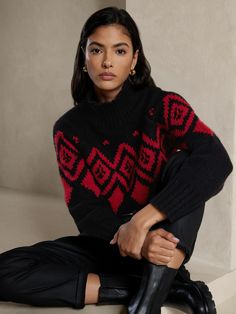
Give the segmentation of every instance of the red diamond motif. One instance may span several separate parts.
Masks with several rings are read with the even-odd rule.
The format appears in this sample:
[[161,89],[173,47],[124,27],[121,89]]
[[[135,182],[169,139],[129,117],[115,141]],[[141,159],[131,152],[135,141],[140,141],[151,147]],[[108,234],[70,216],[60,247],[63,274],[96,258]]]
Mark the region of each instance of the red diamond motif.
[[111,172],[109,168],[100,160],[97,160],[95,164],[92,169],[92,171],[96,179],[99,183],[101,185],[103,185],[105,181],[107,181],[109,177]]
[[122,204],[124,198],[124,194],[119,187],[116,187],[113,192],[112,195],[108,198],[110,199],[108,199],[111,205],[112,209],[114,213],[117,213],[118,210],[121,205],[121,202]]
[[147,201],[149,193],[149,189],[147,185],[143,184],[137,179],[136,179],[133,191],[131,195],[132,198],[138,203],[142,205],[143,204]]

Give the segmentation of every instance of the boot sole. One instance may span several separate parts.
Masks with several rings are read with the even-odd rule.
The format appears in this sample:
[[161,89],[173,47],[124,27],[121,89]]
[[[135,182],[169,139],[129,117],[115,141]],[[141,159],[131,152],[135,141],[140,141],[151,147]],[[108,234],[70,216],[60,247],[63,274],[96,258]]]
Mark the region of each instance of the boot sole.
[[195,294],[198,294],[198,298],[201,298],[201,309],[197,310],[192,308],[190,304],[186,301],[186,303],[180,296],[179,303],[178,300],[178,296],[176,295],[172,297],[167,298],[163,305],[166,305],[178,309],[188,314],[217,314],[214,300],[208,286],[202,281],[195,281],[191,283],[192,287],[194,287],[195,290]]
[[196,285],[204,303],[205,311],[206,314],[215,314],[217,313],[216,310],[215,302],[214,302],[212,294],[209,289],[209,288],[204,282],[200,281],[195,281]]

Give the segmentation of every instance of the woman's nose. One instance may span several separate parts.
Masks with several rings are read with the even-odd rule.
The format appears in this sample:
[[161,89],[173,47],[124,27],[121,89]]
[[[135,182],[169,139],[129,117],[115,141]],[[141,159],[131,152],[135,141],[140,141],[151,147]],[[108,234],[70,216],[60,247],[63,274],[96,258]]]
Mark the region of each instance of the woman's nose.
[[103,57],[103,61],[102,66],[104,68],[109,68],[113,66],[112,53],[110,50],[106,50],[104,53]]
[[112,62],[111,61],[106,59],[107,60],[104,60],[102,65],[104,68],[108,68],[113,67]]

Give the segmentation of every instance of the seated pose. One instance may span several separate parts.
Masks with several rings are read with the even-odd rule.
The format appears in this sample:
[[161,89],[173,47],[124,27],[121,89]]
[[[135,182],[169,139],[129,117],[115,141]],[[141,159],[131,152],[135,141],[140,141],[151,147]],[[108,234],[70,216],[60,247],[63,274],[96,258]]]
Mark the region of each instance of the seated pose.
[[17,302],[39,306],[66,306],[81,309],[87,304],[126,304],[129,314],[161,314],[161,305],[170,303],[174,306],[183,307],[192,313],[216,313],[215,305],[208,287],[201,281],[192,281],[185,265],[191,257],[203,216],[206,201],[218,193],[222,188],[233,167],[227,151],[215,133],[198,116],[186,100],[176,92],[164,90],[156,86],[151,76],[149,63],[145,57],[137,26],[127,11],[113,7],[107,7],[96,12],[89,17],[82,30],[75,61],[72,82],[73,107],[58,118],[53,127],[53,137],[59,172],[64,191],[65,201],[79,231],[79,236],[69,236],[49,241],[43,241],[30,246],[15,248],[0,254],[0,300]]

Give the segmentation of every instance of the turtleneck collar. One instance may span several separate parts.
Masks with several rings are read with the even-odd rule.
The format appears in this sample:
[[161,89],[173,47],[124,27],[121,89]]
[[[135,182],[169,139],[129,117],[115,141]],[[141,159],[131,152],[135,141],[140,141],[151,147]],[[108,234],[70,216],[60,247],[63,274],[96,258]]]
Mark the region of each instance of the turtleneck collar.
[[113,126],[118,124],[121,125],[130,121],[131,117],[131,113],[137,104],[139,100],[140,96],[140,90],[136,90],[128,78],[124,83],[121,89],[117,95],[112,101],[106,102],[99,102],[96,98],[94,91],[88,93],[84,100],[80,104],[83,109],[89,114],[89,118],[93,120],[97,124],[105,125],[104,123],[108,124],[109,126]]

